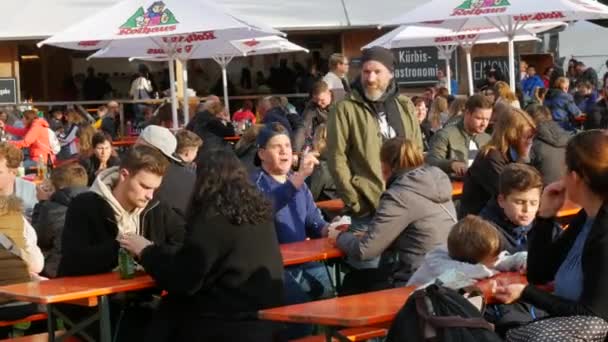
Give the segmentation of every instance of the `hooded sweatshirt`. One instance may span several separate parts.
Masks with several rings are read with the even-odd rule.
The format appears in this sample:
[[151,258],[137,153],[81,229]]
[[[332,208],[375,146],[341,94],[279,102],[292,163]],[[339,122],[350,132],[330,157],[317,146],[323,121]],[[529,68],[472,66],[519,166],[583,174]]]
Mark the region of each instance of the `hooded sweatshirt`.
[[450,257],[447,247],[445,245],[436,248],[427,254],[422,265],[408,281],[407,285],[425,285],[435,282],[438,278],[445,286],[456,289],[473,285],[476,281],[493,276],[499,272],[517,271],[526,266],[527,252],[520,252],[512,255],[505,251],[499,254],[498,259],[493,268],[490,268],[482,264],[473,264],[455,260]]
[[527,235],[532,225],[524,226],[519,226],[511,222],[505,214],[503,209],[497,203],[496,199],[492,199],[479,214],[479,216],[491,222],[498,230],[501,236],[501,250],[505,250],[514,253],[527,250]]
[[563,129],[554,121],[540,122],[537,126],[537,133],[533,142],[530,155],[531,159],[531,165],[538,169],[542,176],[545,185],[556,181],[561,178],[565,157],[565,150],[568,142],[573,135],[572,133]]
[[434,248],[446,243],[448,234],[452,226],[457,222],[455,209],[452,200],[452,188],[451,183],[447,175],[437,167],[425,165],[417,168],[403,171],[394,175],[388,182],[388,189],[382,194],[378,208],[364,236],[359,238],[349,232],[341,233],[337,239],[337,246],[350,257],[356,260],[367,260],[382,255],[381,265],[392,265],[393,280],[398,283],[406,283],[423,261],[425,254]]
[[103,198],[110,206],[113,210],[119,232],[123,234],[129,233],[134,234],[141,234],[140,229],[140,215],[145,208],[137,208],[130,212],[126,211],[117,200],[112,193],[112,190],[118,181],[119,175],[119,167],[112,167],[100,172],[90,189],[90,190]]

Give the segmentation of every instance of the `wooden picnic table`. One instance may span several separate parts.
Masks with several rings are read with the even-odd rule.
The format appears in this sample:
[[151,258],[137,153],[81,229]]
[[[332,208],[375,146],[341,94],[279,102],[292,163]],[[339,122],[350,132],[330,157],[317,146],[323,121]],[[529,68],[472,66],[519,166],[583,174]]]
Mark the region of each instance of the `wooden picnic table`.
[[139,137],[137,136],[125,136],[118,140],[112,141],[112,146],[117,147],[121,147],[130,146],[134,145]]
[[148,275],[140,274],[132,279],[122,280],[116,272],[96,275],[60,278],[9,285],[0,287],[0,294],[21,301],[47,305],[49,341],[55,341],[55,315],[64,318],[60,311],[54,308],[53,304],[63,303],[90,306],[98,306],[99,310],[95,315],[75,324],[72,329],[56,339],[66,339],[98,320],[100,324],[100,342],[111,342],[110,310],[107,296],[112,294],[147,289],[155,286],[153,279]]
[[[329,200],[316,202],[316,204],[319,209],[331,212],[341,212],[344,208],[344,202],[340,199],[332,199],[334,200]],[[453,181],[452,184],[453,189],[452,193],[453,197],[458,197],[462,195],[463,187],[463,181]]]
[[[329,341],[331,337],[336,337],[341,340],[346,340],[339,333],[336,327],[362,327],[373,326],[390,323],[394,318],[412,293],[416,290],[417,286],[408,286],[341,297],[263,310],[258,312],[258,318],[265,320],[293,323],[316,324],[330,327],[326,332]],[[527,284],[526,276],[516,272],[500,273],[490,279],[480,281],[477,285],[482,291],[486,298],[492,299],[491,281],[499,279],[511,284]]]
[[312,239],[299,242],[283,244],[280,245],[280,249],[283,259],[284,266],[289,266],[316,261],[324,261],[330,259],[343,257],[345,254],[326,238],[320,238],[318,239]]

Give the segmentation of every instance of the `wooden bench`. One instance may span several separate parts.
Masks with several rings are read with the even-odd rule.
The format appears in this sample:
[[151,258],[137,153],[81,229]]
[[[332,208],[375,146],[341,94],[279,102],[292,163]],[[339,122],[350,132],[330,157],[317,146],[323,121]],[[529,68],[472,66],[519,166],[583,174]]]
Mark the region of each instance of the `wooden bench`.
[[[363,341],[374,338],[380,337],[384,337],[388,332],[388,327],[358,327],[356,328],[351,328],[340,330],[338,331],[341,335],[346,337],[349,341]],[[326,342],[326,335],[316,335],[314,336],[309,336],[294,340],[289,341],[291,342]],[[339,341],[335,338],[332,338],[332,341]]]
[[[48,342],[49,338],[48,333],[40,333],[42,334],[29,335],[10,339],[2,340],[0,340],[0,342]],[[75,337],[69,337],[64,340],[64,342],[81,342],[81,340]],[[63,333],[63,331],[59,331],[54,335],[57,337],[61,336]]]
[[36,321],[45,320],[47,319],[47,314],[45,313],[37,313],[39,314],[34,314],[18,320],[8,321],[0,321],[0,327],[4,327],[11,326],[18,324],[32,322]]

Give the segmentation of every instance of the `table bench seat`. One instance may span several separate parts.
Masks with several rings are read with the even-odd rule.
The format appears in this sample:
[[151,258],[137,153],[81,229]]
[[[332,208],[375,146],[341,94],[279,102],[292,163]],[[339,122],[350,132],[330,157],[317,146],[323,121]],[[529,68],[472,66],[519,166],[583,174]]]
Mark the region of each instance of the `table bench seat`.
[[[338,333],[345,337],[350,341],[363,341],[374,338],[380,337],[384,337],[388,332],[388,327],[360,327],[358,328],[351,328],[340,330],[339,329]],[[326,342],[326,335],[316,335],[314,336],[309,336],[294,340],[289,341],[291,342]],[[335,338],[331,341],[338,341]]]
[[11,326],[18,324],[32,322],[36,321],[45,320],[47,319],[47,314],[45,313],[37,313],[39,314],[34,314],[17,320],[7,321],[0,321],[0,327],[4,327]]
[[[29,335],[10,339],[2,340],[0,340],[0,342],[48,342],[49,337],[47,333],[40,333],[42,334]],[[80,342],[81,340],[75,337],[69,337],[63,342]],[[54,335],[57,337],[61,336],[64,332],[63,331],[59,331]]]

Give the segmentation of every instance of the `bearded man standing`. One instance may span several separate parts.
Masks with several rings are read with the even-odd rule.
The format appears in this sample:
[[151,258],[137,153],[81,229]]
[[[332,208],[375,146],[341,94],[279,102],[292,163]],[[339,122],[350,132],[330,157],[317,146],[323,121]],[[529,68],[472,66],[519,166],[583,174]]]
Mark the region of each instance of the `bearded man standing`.
[[364,51],[361,59],[362,67],[360,76],[355,80],[351,93],[334,107],[328,118],[327,149],[328,165],[340,197],[345,202],[345,213],[352,217],[352,230],[366,230],[366,226],[376,210],[381,195],[385,188],[380,159],[380,148],[386,140],[399,136],[404,137],[422,148],[421,133],[413,103],[408,97],[400,95],[394,77],[394,55],[390,50],[380,47],[374,47]]

